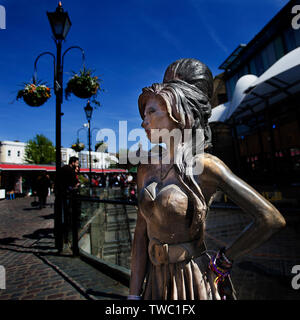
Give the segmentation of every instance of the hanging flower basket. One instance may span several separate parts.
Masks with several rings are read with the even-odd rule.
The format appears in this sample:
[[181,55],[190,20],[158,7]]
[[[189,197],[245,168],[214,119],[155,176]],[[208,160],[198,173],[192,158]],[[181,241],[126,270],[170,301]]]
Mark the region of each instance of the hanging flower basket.
[[85,147],[85,145],[84,144],[79,142],[78,140],[75,144],[72,144],[71,148],[76,152],[81,152]]
[[[100,81],[98,77],[96,76],[92,76],[92,71],[88,69],[84,68],[82,69],[84,70],[80,70],[79,73],[74,73],[74,74],[70,80],[68,81],[67,86],[65,90],[65,94],[66,98],[67,99],[72,93],[79,98],[85,99],[89,99],[93,96],[97,96],[98,90],[102,90],[100,88]],[[98,101],[94,100],[93,101],[95,104],[100,105]]]
[[43,84],[39,85],[34,83],[26,83],[24,87],[24,89],[18,91],[17,98],[17,100],[23,98],[24,102],[28,105],[34,107],[38,107],[42,105],[51,97],[50,88]]

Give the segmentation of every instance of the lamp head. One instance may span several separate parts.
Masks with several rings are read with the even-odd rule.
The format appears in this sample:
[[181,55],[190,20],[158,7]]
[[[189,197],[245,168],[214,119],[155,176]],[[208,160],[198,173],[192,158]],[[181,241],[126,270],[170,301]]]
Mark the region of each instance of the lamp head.
[[90,121],[92,117],[93,109],[92,105],[91,107],[89,100],[88,102],[84,109],[85,111],[87,120]]
[[64,10],[60,1],[58,5],[55,12],[47,12],[47,14],[51,27],[54,36],[56,40],[65,40],[66,37],[69,31],[72,24],[69,17],[68,13],[64,11]]

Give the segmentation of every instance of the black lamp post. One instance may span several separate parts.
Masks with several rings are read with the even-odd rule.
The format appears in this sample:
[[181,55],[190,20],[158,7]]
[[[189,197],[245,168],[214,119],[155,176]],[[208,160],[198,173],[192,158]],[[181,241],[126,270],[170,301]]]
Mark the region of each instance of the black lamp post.
[[61,118],[62,114],[61,112],[61,108],[63,93],[63,67],[61,61],[62,43],[65,39],[69,31],[71,26],[71,22],[67,12],[64,12],[60,1],[59,4],[55,12],[46,12],[51,26],[55,41],[57,50],[56,58],[55,83],[56,107],[56,178],[55,211],[55,242],[57,249],[61,250],[63,245],[62,232],[62,202],[60,168],[61,170]]
[[[91,148],[91,142],[94,130],[101,130],[97,127],[94,127],[92,130],[90,127],[90,121],[88,124],[84,124],[84,126],[78,129],[77,132],[77,141],[79,141],[79,132],[86,129],[87,126],[88,128],[88,138],[89,150],[93,150]],[[103,172],[103,157],[101,161],[102,165],[102,174]],[[88,106],[87,110],[88,114],[90,112]],[[86,112],[86,107],[84,109]],[[88,115],[89,117],[89,114]],[[90,165],[89,166],[90,168]]]
[[[100,164],[101,162],[102,175],[104,171],[103,167],[104,165],[104,163],[103,152],[101,155],[101,159]],[[93,131],[96,130],[100,131],[98,130],[101,130],[97,127],[94,127],[91,131],[91,137],[93,135]],[[98,151],[96,149],[95,147],[95,151]]]
[[90,191],[91,193],[92,181],[92,177],[91,156],[91,126],[90,124],[92,116],[93,111],[93,107],[91,106],[89,100],[88,102],[84,109],[86,116],[86,118],[88,122],[88,136],[89,154],[89,169],[90,187]]
[[55,210],[54,227],[56,249],[61,250],[63,245],[62,232],[62,201],[61,178],[61,117],[63,114],[61,111],[61,107],[63,100],[63,67],[65,54],[72,49],[77,49],[81,50],[83,62],[84,62],[84,50],[78,46],[73,46],[69,48],[62,54],[62,43],[66,38],[71,26],[71,22],[68,13],[63,10],[61,2],[59,2],[58,6],[54,12],[47,12],[48,17],[53,34],[57,50],[56,56],[50,52],[42,52],[36,59],[34,65],[34,81],[36,81],[37,63],[42,55],[51,55],[54,63],[54,89],[56,97],[56,165]]

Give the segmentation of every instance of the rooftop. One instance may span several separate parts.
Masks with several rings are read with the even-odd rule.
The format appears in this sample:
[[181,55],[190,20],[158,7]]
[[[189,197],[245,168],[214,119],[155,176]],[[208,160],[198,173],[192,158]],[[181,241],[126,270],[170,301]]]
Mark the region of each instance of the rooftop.
[[[241,43],[220,66],[219,69],[230,70],[230,66],[235,62],[237,58],[243,56],[241,55],[249,56],[256,52],[260,47],[265,45],[266,43],[274,34],[279,33],[288,25],[290,24],[292,17],[291,12],[291,8],[295,5],[300,4],[300,0],[291,0],[259,31],[247,45]],[[290,19],[285,18],[288,16]]]

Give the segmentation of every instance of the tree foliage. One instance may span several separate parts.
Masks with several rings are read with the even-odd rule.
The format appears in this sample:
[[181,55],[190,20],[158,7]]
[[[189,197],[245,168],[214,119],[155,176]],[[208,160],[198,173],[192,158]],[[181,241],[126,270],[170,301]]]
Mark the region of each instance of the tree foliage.
[[52,143],[48,138],[41,134],[41,135],[37,134],[35,137],[27,142],[27,146],[25,148],[25,160],[27,163],[36,164],[48,164],[55,163],[56,157],[55,148]]

